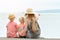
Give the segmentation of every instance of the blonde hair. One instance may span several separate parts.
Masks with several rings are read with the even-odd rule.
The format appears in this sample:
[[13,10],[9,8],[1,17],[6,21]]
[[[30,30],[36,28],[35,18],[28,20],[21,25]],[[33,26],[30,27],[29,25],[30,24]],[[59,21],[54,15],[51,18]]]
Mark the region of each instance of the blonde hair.
[[24,17],[20,17],[19,20],[20,22],[22,20],[24,23]]
[[[29,25],[31,21],[32,18],[32,31],[35,32],[37,31],[37,26],[35,22],[36,22],[36,16],[33,14],[29,15],[27,17],[28,21],[27,19]],[[31,17],[31,15],[32,15],[32,16]]]
[[37,31],[37,25],[35,20],[33,20],[32,25],[32,31],[35,32]]

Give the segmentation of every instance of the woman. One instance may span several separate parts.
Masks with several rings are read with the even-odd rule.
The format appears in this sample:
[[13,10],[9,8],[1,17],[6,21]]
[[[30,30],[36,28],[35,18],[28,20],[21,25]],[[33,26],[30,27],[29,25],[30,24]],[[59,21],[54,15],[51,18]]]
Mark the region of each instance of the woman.
[[28,8],[25,14],[25,24],[27,31],[27,36],[25,37],[30,38],[38,38],[38,37],[40,34],[40,28],[37,21],[37,18],[33,12],[34,11],[30,8]]

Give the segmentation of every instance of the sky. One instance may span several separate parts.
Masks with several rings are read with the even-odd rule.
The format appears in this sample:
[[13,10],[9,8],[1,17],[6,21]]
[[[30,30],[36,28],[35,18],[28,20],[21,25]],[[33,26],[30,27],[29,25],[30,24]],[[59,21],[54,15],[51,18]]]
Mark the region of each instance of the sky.
[[60,9],[60,0],[0,0],[0,13],[4,12],[2,13],[8,12],[6,13],[13,12],[17,12],[24,11],[28,8],[33,8],[35,10],[42,10],[55,9]]
[[[26,12],[24,11],[28,8],[33,8],[34,11],[39,10],[37,11],[42,10],[49,10],[60,9],[60,0],[0,0],[0,37],[6,37],[6,27],[5,27],[8,21],[7,17],[10,12],[15,13],[16,17],[16,20],[15,20],[17,23],[18,18],[24,14],[20,13],[21,12]],[[44,14],[40,13],[41,15],[39,18],[39,23],[41,27],[42,32],[41,37],[50,38],[60,38],[59,34],[60,35],[59,29],[60,31],[59,27],[60,29],[60,20],[59,22],[60,18],[60,14],[54,13],[55,14],[51,13],[42,13]],[[3,27],[4,27],[4,28],[3,29]]]

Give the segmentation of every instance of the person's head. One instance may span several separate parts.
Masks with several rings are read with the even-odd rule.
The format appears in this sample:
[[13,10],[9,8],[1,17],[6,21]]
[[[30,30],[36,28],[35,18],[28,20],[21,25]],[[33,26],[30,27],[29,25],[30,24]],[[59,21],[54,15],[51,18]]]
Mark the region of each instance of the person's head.
[[8,18],[10,21],[14,21],[15,17],[15,15],[13,14],[9,14]]
[[20,17],[19,20],[20,23],[24,23],[24,17]]
[[30,18],[35,17],[35,13],[34,15],[33,10],[32,8],[29,8],[26,10],[25,17]]

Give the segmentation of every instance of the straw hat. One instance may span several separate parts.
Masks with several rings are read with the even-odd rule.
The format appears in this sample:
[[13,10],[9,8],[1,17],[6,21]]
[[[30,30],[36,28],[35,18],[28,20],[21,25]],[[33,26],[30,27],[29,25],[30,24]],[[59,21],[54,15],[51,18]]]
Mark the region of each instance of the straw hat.
[[13,14],[9,14],[8,19],[15,18],[15,15]]
[[32,8],[28,8],[26,11],[25,15],[34,14],[33,11],[33,9]]

